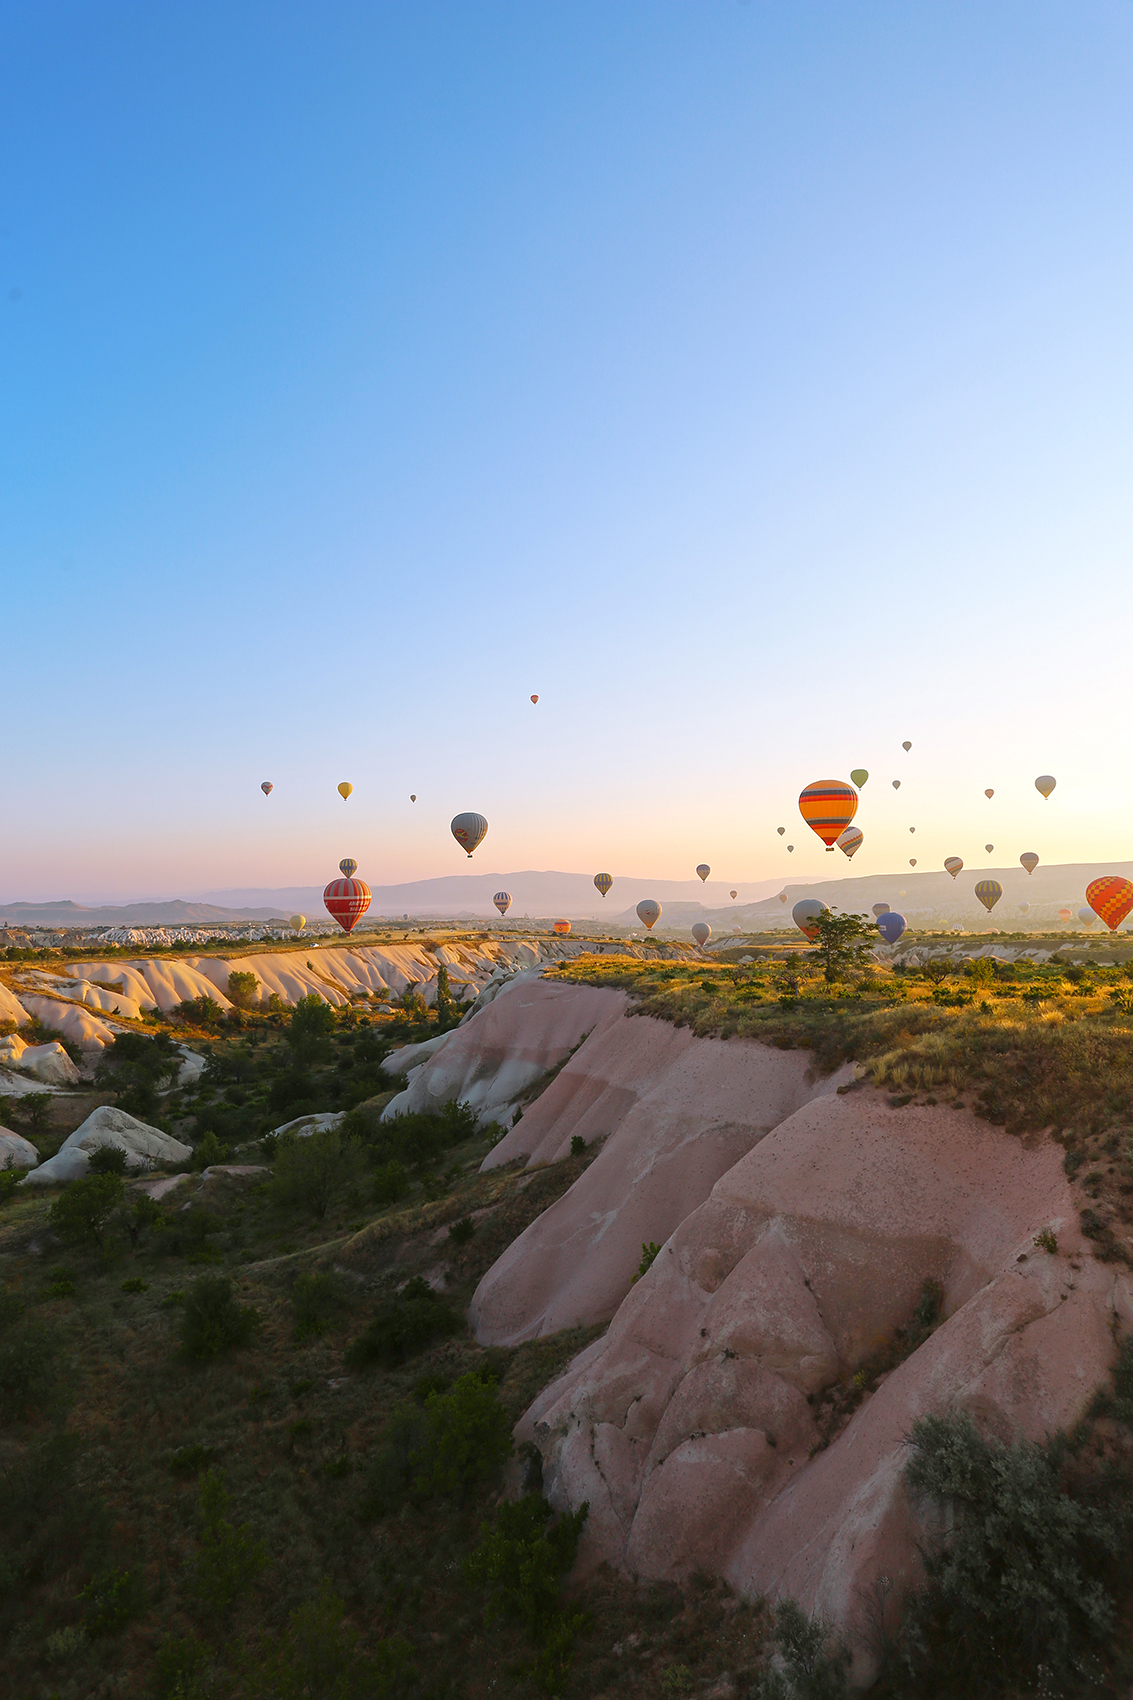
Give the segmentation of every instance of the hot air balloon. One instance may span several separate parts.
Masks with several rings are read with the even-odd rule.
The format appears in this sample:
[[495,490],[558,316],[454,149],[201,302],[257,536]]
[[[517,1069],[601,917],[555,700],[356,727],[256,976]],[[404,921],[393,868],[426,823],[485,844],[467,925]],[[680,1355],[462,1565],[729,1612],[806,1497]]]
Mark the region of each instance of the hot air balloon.
[[363,882],[348,877],[330,882],[324,890],[324,902],[328,911],[348,935],[352,931],[356,923],[370,906],[371,894],[369,887]]
[[569,934],[571,930],[571,923],[565,919],[559,919],[554,922],[553,926],[553,930],[556,935],[565,936]]
[[792,853],[795,847],[790,844],[786,846],[788,853]]
[[511,905],[512,899],[511,894],[506,891],[499,891],[494,895],[492,900],[502,917]]
[[891,782],[894,789],[899,789],[901,782],[898,780],[895,780]]
[[815,899],[803,899],[796,903],[792,910],[792,916],[795,923],[808,939],[813,941],[818,935],[817,921],[827,911],[825,905]]
[[301,914],[296,914],[289,917],[289,925],[293,931],[302,931],[306,924],[306,917]]
[[994,789],[987,788],[984,793],[986,798],[991,799],[994,795]]
[[594,876],[593,882],[595,886],[599,891],[603,898],[607,895],[612,886],[613,882],[612,876],[605,872],[601,872]]
[[1029,876],[1033,873],[1034,869],[1038,864],[1040,859],[1038,855],[1032,852],[1024,852],[1019,859],[1020,863],[1024,868]]
[[735,890],[730,890],[730,896],[734,901],[739,893]]
[[872,905],[872,911],[877,918],[889,911],[890,907],[887,903],[880,902]]
[[261,782],[260,790],[263,792],[265,796],[270,795],[274,787],[272,782]]
[[1133,884],[1128,879],[1117,876],[1104,876],[1090,882],[1086,889],[1086,897],[1092,909],[1105,923],[1112,932],[1117,928],[1133,908]]
[[1026,914],[1029,910],[1029,904],[1024,902],[1018,905],[1018,910],[1020,914]]
[[1072,918],[1072,913],[1070,909],[1066,908],[1063,908],[1058,911],[1058,917],[1061,921],[1066,922]]
[[816,781],[804,788],[799,798],[799,810],[804,820],[824,843],[827,852],[832,852],[837,838],[850,823],[857,809],[859,800],[856,791],[850,786],[837,780]]
[[788,895],[786,891],[784,891],[779,894],[779,900],[784,903],[788,900]]
[[962,871],[964,864],[962,859],[956,856],[951,856],[946,858],[943,865],[945,869],[951,876],[955,880],[961,870]]
[[455,839],[466,851],[469,859],[486,834],[488,829],[488,821],[481,815],[474,812],[465,812],[454,817],[450,825],[450,829]]
[[877,925],[878,931],[889,945],[895,945],[906,930],[906,920],[901,914],[892,910],[887,910],[878,918]]
[[910,741],[907,740],[903,742],[902,747],[906,753],[910,751],[912,746]]
[[990,843],[985,845],[985,852],[989,854],[994,851],[994,845]]
[[867,770],[863,768],[858,768],[851,771],[850,777],[855,786],[860,789],[867,782],[869,775]]
[[353,789],[353,785],[349,782],[345,782],[338,783],[337,790],[344,801],[348,799]]
[[416,794],[410,794],[410,802],[415,803],[417,799]]
[[837,847],[851,860],[864,841],[864,835],[861,829],[855,826],[850,826],[836,840]]
[[914,868],[917,864],[917,858],[909,858],[909,865]]
[[339,864],[341,873],[348,878],[354,874],[357,868],[357,862],[351,858],[344,858]]
[[1093,909],[1088,906],[1081,906],[1078,911],[1078,918],[1083,924],[1087,928],[1091,927],[1097,917]]
[[712,931],[711,926],[705,922],[695,922],[690,930],[694,940],[699,947],[703,948],[710,936]]
[[978,882],[975,887],[975,894],[977,898],[989,913],[1002,896],[1002,886],[998,881],[991,879],[986,879]]
[[533,705],[538,703],[539,699],[539,694],[533,694],[530,696],[530,700]]
[[1048,799],[1050,795],[1056,787],[1056,780],[1053,776],[1047,775],[1040,775],[1034,782],[1037,790],[1043,795],[1044,799]]
[[696,873],[701,879],[705,883],[711,872],[711,867],[707,864],[701,864],[696,867]]
[[638,903],[636,911],[638,917],[647,929],[651,930],[661,915],[663,909],[659,903],[651,899],[645,899]]
[[915,834],[915,830],[916,830],[915,826],[910,826],[908,830],[909,830],[910,834]]
[[782,836],[785,835],[785,827],[781,826],[776,829],[778,835]]

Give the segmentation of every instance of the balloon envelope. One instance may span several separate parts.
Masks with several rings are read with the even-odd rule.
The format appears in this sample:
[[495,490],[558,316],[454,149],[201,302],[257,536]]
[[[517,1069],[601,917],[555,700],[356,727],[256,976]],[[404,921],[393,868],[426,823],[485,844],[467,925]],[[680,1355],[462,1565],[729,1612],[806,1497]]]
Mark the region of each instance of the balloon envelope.
[[289,917],[289,924],[293,931],[302,931],[306,924],[306,917],[301,914],[296,914]]
[[984,793],[988,799],[992,798],[994,794],[994,790],[990,788],[987,788]]
[[944,869],[955,879],[963,868],[964,864],[961,858],[954,856],[950,856],[944,860]]
[[1029,903],[1022,903],[1018,905],[1019,914],[1026,914],[1029,910]]
[[832,852],[837,838],[852,820],[858,806],[858,795],[851,785],[836,780],[811,782],[799,795],[799,808],[803,819],[823,842],[828,852]]
[[894,789],[899,789],[901,782],[898,780],[895,780],[891,782]]
[[506,891],[499,891],[493,895],[492,901],[501,915],[505,915],[512,902],[511,894]]
[[266,782],[261,782],[261,790],[265,795],[269,795],[273,789],[273,783],[265,781]]
[[789,844],[787,847],[788,853],[793,853],[794,846]]
[[1058,918],[1064,922],[1072,919],[1072,914],[1069,908],[1063,908],[1058,911]]
[[788,895],[786,891],[779,893],[779,900],[784,903],[788,900]]
[[1053,776],[1047,775],[1040,775],[1034,782],[1037,790],[1043,795],[1044,799],[1048,798],[1056,787],[1056,780]]
[[998,881],[991,879],[986,879],[978,882],[975,887],[975,894],[977,898],[989,913],[1002,896],[1002,886]]
[[914,868],[917,864],[917,858],[909,858],[909,865]]
[[538,694],[533,694],[529,697],[532,704],[537,704],[539,698]]
[[565,919],[555,920],[553,926],[553,930],[556,935],[564,936],[570,933],[571,929],[571,923]]
[[328,911],[346,932],[350,933],[358,920],[369,908],[371,900],[371,891],[365,883],[351,878],[344,878],[330,882],[324,890],[324,902]]
[[1029,876],[1033,873],[1034,869],[1039,863],[1040,858],[1034,852],[1024,852],[1019,859],[1020,863],[1024,868]]
[[353,785],[349,782],[344,781],[338,784],[337,789],[343,800],[347,800],[353,789]]
[[989,854],[994,851],[994,845],[990,843],[985,845],[985,852]]
[[857,768],[851,771],[850,777],[852,781],[859,789],[867,782],[869,775],[867,770],[863,768]]
[[1087,927],[1091,926],[1097,917],[1093,909],[1088,906],[1081,906],[1078,911],[1078,918]]
[[911,741],[905,740],[907,741],[903,741],[902,747],[906,752],[910,751],[912,746]]
[[712,930],[710,925],[705,922],[698,922],[693,924],[691,931],[692,937],[699,947],[703,947],[711,935]]
[[776,829],[778,835],[782,836],[785,835],[785,827],[781,826]]
[[637,916],[650,931],[662,914],[662,908],[659,903],[651,899],[645,899],[638,903],[636,910]]
[[851,860],[864,841],[864,835],[861,829],[852,825],[839,835],[836,841],[837,847]]
[[455,839],[466,851],[470,858],[487,833],[488,825],[486,818],[476,812],[465,812],[454,817],[450,825],[450,829]]
[[351,858],[344,858],[339,864],[341,873],[348,878],[356,872],[357,864],[355,860]]
[[730,897],[734,900],[738,896],[738,892],[735,890],[730,890]]
[[875,916],[879,917],[885,913],[889,912],[890,907],[887,903],[879,902],[872,905],[872,911]]
[[887,910],[878,918],[877,925],[879,932],[888,944],[893,945],[899,940],[906,928],[905,918],[897,912],[892,910]]
[[605,872],[600,872],[594,876],[594,884],[604,898],[611,888],[613,883],[612,876]]
[[1104,876],[1090,882],[1086,889],[1086,897],[1094,913],[1100,917],[1111,931],[1116,929],[1133,908],[1133,884],[1128,879],[1117,876]]
[[416,794],[410,794],[410,801],[414,803],[416,802],[417,798]]
[[707,864],[701,864],[696,867],[696,873],[704,883],[711,873],[711,867]]
[[792,910],[792,916],[795,923],[808,939],[812,940],[818,936],[817,920],[826,912],[826,905],[814,898],[801,900],[795,904]]

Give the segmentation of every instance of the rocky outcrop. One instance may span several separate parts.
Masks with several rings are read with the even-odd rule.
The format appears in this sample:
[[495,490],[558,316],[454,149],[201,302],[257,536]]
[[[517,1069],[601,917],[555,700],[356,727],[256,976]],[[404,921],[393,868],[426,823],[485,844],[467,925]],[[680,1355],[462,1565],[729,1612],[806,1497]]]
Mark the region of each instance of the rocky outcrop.
[[39,1162],[39,1153],[35,1146],[22,1136],[6,1128],[0,1127],[0,1170],[15,1168],[33,1169]]
[[15,1067],[44,1083],[56,1085],[70,1085],[79,1082],[79,1071],[62,1045],[56,1041],[41,1045],[29,1045],[16,1034],[0,1040],[0,1066]]
[[125,1152],[127,1168],[146,1169],[157,1163],[183,1163],[192,1156],[192,1147],[112,1106],[101,1106],[92,1112],[80,1126],[68,1137],[55,1156],[43,1163],[26,1177],[23,1185],[67,1181],[81,1178],[89,1172],[89,1154],[98,1147],[109,1145]]

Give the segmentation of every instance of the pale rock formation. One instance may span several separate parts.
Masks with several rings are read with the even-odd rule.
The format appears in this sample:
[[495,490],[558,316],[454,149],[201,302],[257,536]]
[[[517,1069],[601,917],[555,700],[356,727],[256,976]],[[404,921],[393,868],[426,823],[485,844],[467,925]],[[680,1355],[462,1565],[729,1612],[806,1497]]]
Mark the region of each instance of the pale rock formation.
[[48,1027],[60,1032],[67,1038],[76,1040],[83,1050],[99,1051],[111,1043],[120,1029],[111,1025],[81,1006],[39,995],[22,993],[21,1002],[26,1012],[35,1015]]
[[289,1132],[301,1137],[309,1136],[314,1133],[337,1127],[343,1120],[344,1112],[327,1112],[307,1115],[291,1120],[274,1130],[274,1135],[279,1136]]
[[32,1075],[41,1082],[54,1085],[68,1085],[78,1083],[79,1071],[61,1044],[57,1040],[41,1045],[30,1045],[16,1034],[0,1040],[0,1065],[17,1068]]
[[28,1013],[13,992],[5,985],[0,982],[0,1022],[14,1021],[18,1026],[26,1025]]
[[36,1167],[39,1163],[39,1153],[35,1146],[24,1137],[4,1127],[0,1127],[0,1170],[19,1167],[29,1169]]
[[109,1145],[125,1151],[128,1168],[146,1169],[158,1162],[181,1163],[192,1157],[192,1147],[112,1106],[100,1106],[67,1139],[56,1154],[33,1171],[22,1184],[66,1181],[81,1178],[89,1172],[89,1154],[100,1146]]
[[178,1048],[183,1059],[176,1078],[175,1085],[180,1088],[197,1083],[206,1068],[206,1058],[192,1051],[182,1044]]
[[431,1058],[455,1035],[455,1028],[420,1043],[405,1045],[392,1052],[381,1064],[382,1072],[392,1075],[407,1075],[410,1070],[418,1067]]

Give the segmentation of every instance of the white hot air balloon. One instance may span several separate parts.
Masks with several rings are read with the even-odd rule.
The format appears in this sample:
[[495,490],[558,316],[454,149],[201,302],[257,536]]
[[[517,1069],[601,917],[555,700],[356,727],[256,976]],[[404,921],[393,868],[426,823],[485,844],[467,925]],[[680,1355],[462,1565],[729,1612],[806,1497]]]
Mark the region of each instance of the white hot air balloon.
[[650,931],[662,914],[662,906],[653,899],[643,899],[636,907],[636,913],[639,919]]
[[693,924],[691,931],[693,939],[702,949],[711,935],[711,926],[705,922],[698,922]]

